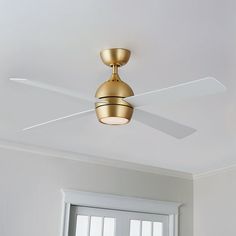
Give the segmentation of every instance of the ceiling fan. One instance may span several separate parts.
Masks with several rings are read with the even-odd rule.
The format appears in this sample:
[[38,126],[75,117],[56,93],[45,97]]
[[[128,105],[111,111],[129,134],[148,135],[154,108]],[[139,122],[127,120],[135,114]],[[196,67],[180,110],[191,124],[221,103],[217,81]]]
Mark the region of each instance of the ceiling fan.
[[23,129],[23,130],[27,130],[72,117],[76,116],[83,117],[92,114],[95,110],[98,119],[101,123],[111,125],[120,125],[127,124],[132,118],[153,128],[179,139],[183,138],[195,132],[196,130],[190,127],[148,112],[141,109],[142,106],[152,104],[172,102],[193,97],[219,93],[225,91],[226,87],[214,78],[209,77],[173,86],[136,95],[135,96],[130,86],[121,80],[118,73],[118,68],[126,64],[129,60],[131,52],[129,50],[121,48],[113,48],[101,51],[100,55],[104,64],[112,68],[112,76],[98,88],[95,95],[96,99],[91,99],[86,97],[79,93],[75,92],[59,87],[43,83],[22,78],[10,78],[10,80],[16,82],[35,87],[77,98],[79,101],[87,102],[89,106],[89,110],[82,111],[30,126]]

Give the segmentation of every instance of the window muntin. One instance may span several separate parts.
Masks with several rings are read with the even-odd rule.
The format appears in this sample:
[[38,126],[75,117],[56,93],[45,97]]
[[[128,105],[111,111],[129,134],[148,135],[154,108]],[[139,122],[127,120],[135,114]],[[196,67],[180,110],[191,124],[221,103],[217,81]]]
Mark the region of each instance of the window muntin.
[[161,222],[143,221],[137,220],[131,220],[130,223],[130,236],[163,236],[163,223]]

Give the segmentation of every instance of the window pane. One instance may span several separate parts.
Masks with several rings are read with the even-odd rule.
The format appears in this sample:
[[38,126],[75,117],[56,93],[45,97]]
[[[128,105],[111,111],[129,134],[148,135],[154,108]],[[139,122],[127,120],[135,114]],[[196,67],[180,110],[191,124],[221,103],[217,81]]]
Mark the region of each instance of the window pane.
[[130,236],[140,236],[140,223],[142,223],[138,220],[131,220],[130,223]]
[[76,232],[76,236],[87,236],[88,234],[89,221],[89,217],[87,216],[78,215],[77,218]]
[[152,236],[152,222],[148,221],[142,221],[142,236]]
[[154,222],[153,225],[153,236],[162,236],[163,234],[163,224],[160,222]]
[[102,236],[102,222],[103,224],[102,219],[104,218],[100,217],[91,217],[90,233],[90,236]]
[[103,236],[114,236],[115,234],[115,219],[113,218],[104,218],[104,223]]

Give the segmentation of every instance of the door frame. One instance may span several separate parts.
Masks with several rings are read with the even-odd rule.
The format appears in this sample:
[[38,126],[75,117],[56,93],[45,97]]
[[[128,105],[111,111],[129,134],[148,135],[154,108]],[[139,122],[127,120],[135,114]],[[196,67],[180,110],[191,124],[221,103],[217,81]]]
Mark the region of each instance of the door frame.
[[169,236],[178,236],[179,232],[178,223],[179,225],[179,209],[182,203],[175,202],[159,201],[151,199],[133,197],[129,197],[117,195],[91,192],[73,190],[67,189],[62,189],[63,199],[62,223],[61,232],[61,236],[69,236],[69,223],[71,206],[74,205],[78,206],[104,208],[118,210],[131,211],[168,215],[169,221]]

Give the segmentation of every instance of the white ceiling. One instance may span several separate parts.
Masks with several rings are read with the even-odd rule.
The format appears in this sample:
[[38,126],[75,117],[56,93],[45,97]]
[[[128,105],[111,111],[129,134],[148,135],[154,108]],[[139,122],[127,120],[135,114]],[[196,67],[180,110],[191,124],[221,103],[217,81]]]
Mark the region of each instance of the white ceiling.
[[[236,57],[236,2],[232,0],[219,1],[215,0],[171,0],[120,1],[108,0],[21,0],[1,0],[0,5],[0,108],[0,139],[80,153],[87,153],[103,157],[193,173],[199,173],[236,164],[236,71],[235,67]],[[199,130],[192,135],[180,141],[134,121],[125,126],[113,127],[101,125],[94,116],[80,119],[74,118],[22,133],[21,129],[36,123],[83,110],[85,106],[74,99],[7,81],[8,77],[21,77],[53,84],[84,93],[88,96],[93,96],[98,85],[109,77],[110,70],[100,62],[99,50],[110,47],[123,47],[132,50],[131,60],[121,71],[121,77],[131,85],[135,93],[139,93],[209,76],[213,76],[223,83],[228,89],[226,93],[187,101],[164,107],[146,107],[145,109],[190,126]]]

